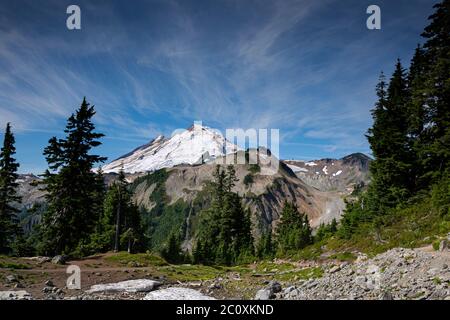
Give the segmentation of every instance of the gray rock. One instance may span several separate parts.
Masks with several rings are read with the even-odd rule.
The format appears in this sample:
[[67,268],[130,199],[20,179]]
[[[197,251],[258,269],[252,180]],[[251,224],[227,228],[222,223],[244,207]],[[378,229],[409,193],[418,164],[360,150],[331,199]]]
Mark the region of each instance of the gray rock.
[[362,276],[357,276],[355,279],[355,283],[359,286],[363,288],[367,287],[366,286],[366,280],[367,280],[365,276],[361,275]]
[[268,285],[268,286],[272,291],[273,293],[277,293],[281,292],[282,288],[281,284],[275,281],[271,281]]
[[378,272],[379,272],[379,267],[377,265],[373,264],[372,264],[368,266],[366,272],[368,274],[374,274]]
[[384,291],[380,296],[380,300],[394,300],[394,297],[391,295],[393,294],[388,291]]
[[341,270],[341,267],[337,265],[333,266],[332,269],[331,267],[329,271],[330,273],[334,273]]
[[53,264],[57,264],[64,265],[66,262],[66,257],[62,255],[56,255],[58,256],[53,257],[51,261]]
[[52,281],[51,280],[47,280],[44,284],[46,285],[44,286],[50,287],[54,287],[54,285]]
[[19,282],[19,280],[17,276],[15,275],[7,275],[5,278],[8,283],[14,283]]
[[285,295],[286,294],[287,294],[297,289],[296,288],[295,286],[290,286],[288,287],[284,290]]
[[442,240],[441,242],[440,240],[439,247],[439,251],[442,251],[440,252],[447,250],[449,247],[449,242],[446,240]]
[[266,300],[273,299],[275,296],[271,289],[267,288],[262,289],[258,290],[255,296],[255,300]]

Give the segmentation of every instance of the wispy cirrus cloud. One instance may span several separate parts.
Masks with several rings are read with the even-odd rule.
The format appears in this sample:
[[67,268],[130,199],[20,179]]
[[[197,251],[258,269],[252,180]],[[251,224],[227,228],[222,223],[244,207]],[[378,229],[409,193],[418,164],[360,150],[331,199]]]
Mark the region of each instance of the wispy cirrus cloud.
[[[103,150],[113,158],[160,133],[169,134],[173,129],[186,126],[195,120],[202,120],[205,124],[222,129],[229,127],[258,128],[280,128],[282,140],[281,155],[289,158],[297,155],[342,156],[345,152],[369,150],[364,135],[371,121],[369,111],[374,101],[373,87],[381,70],[390,71],[396,58],[409,59],[431,7],[426,1],[418,0],[406,3],[380,1],[383,15],[382,31],[368,31],[365,27],[367,2],[356,0],[336,1],[279,0],[217,1],[134,1],[131,5],[118,1],[77,1],[82,10],[82,31],[68,31],[65,27],[67,1],[48,1],[44,4],[28,0],[19,0],[5,5],[0,10],[0,127],[10,120],[18,132],[60,132],[68,115],[74,110],[84,95],[96,106],[98,127],[109,136]],[[119,138],[123,143],[114,144]]]

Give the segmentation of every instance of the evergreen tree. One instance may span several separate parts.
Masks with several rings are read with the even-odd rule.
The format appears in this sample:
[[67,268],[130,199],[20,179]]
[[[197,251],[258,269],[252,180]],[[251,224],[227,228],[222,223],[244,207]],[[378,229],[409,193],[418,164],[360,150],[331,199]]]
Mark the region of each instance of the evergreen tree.
[[291,251],[301,249],[312,243],[312,231],[307,217],[305,214],[301,214],[293,203],[285,202],[281,214],[280,221],[277,227],[277,242],[280,253],[285,254]]
[[317,230],[316,234],[314,238],[315,241],[320,241],[331,236],[335,234],[337,230],[337,222],[335,218],[328,224],[320,224],[320,225]]
[[169,237],[168,241],[165,247],[161,250],[161,255],[167,262],[176,264],[177,263],[182,263],[184,260],[184,256],[182,252],[181,245],[181,241],[179,235],[172,233]]
[[236,177],[234,167],[228,166],[226,171],[221,170],[217,165],[214,175],[214,181],[212,184],[212,200],[210,208],[204,211],[201,218],[200,225],[196,238],[196,245],[194,249],[194,262],[209,264],[213,263],[229,265],[241,261],[247,260],[254,255],[253,238],[251,234],[251,223],[249,211],[244,210],[241,197],[236,193],[232,191],[236,181]]
[[408,127],[407,131],[408,149],[412,165],[410,177],[411,187],[412,194],[416,192],[424,186],[421,183],[420,178],[424,173],[420,158],[420,151],[423,147],[422,135],[424,131],[426,120],[426,110],[427,108],[425,90],[425,86],[427,71],[427,63],[424,49],[419,44],[413,56],[410,67],[407,81],[408,83],[408,100],[407,105]]
[[63,139],[51,138],[44,152],[49,168],[44,175],[44,183],[47,194],[48,209],[43,216],[41,251],[45,254],[58,254],[62,253],[71,254],[80,247],[87,245],[98,221],[98,209],[101,205],[102,197],[98,178],[92,170],[96,163],[103,162],[106,158],[96,155],[90,154],[91,149],[102,144],[97,140],[104,135],[96,132],[92,119],[95,114],[94,106],[91,106],[84,98],[81,107],[69,117],[64,131],[67,136]]
[[91,236],[90,253],[103,252],[110,250],[118,251],[124,249],[131,253],[142,248],[143,242],[143,230],[140,212],[138,206],[132,202],[132,194],[129,188],[129,184],[126,180],[123,170],[120,170],[117,180],[109,187],[104,200],[103,212],[97,224],[95,233]]
[[450,79],[450,0],[445,0],[434,6],[436,10],[434,14],[429,17],[430,23],[425,29],[422,35],[426,40],[424,47],[428,66],[427,79],[425,83],[424,94],[426,98],[427,110],[425,130],[424,130],[422,147],[420,151],[420,155],[425,172],[422,177],[425,182],[432,183],[445,176],[445,172],[449,170],[450,162]]
[[18,177],[17,170],[19,165],[13,157],[16,151],[14,144],[15,144],[15,139],[11,129],[10,123],[7,123],[5,132],[3,145],[0,151],[0,253],[6,253],[10,252],[12,243],[15,237],[21,233],[16,216],[19,211],[14,205],[20,202],[21,198],[17,193],[18,184],[16,181]]
[[272,238],[272,234],[271,230],[269,230],[262,234],[262,235],[257,247],[256,254],[258,258],[263,259],[271,259],[274,257],[275,253],[275,247]]
[[394,72],[386,89],[386,85],[383,74],[377,87],[377,92],[378,100],[372,113],[374,120],[373,126],[368,131],[367,137],[371,147],[375,159],[371,164],[372,181],[368,192],[374,195],[369,198],[375,200],[368,203],[370,210],[375,214],[385,213],[387,209],[394,206],[408,197],[411,187],[410,176],[413,165],[413,161],[408,150],[408,141],[407,137],[408,125],[408,118],[406,110],[406,104],[408,97],[407,84],[405,71],[398,59]]

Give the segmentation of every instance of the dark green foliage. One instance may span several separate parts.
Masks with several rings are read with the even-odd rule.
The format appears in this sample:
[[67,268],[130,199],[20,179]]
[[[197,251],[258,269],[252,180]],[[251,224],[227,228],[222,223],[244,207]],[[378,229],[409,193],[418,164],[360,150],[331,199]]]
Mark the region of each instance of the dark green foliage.
[[450,60],[450,0],[444,0],[442,3],[435,5],[436,11],[430,18],[431,22],[425,29],[422,35],[426,40],[424,47],[428,68],[427,70],[425,83],[422,92],[426,100],[426,126],[421,135],[421,148],[420,156],[422,164],[426,170],[421,178],[427,182],[435,182],[439,180],[443,173],[450,169]]
[[277,227],[277,234],[276,239],[279,253],[283,255],[293,251],[301,249],[312,243],[312,231],[307,216],[299,212],[294,203],[285,202],[281,214],[280,221]]
[[79,109],[69,117],[64,131],[67,136],[63,139],[51,138],[44,152],[49,168],[44,175],[44,184],[47,192],[46,196],[48,207],[44,214],[41,229],[41,241],[39,250],[41,254],[51,255],[64,253],[71,254],[81,246],[86,245],[89,241],[90,236],[94,231],[99,218],[99,209],[102,205],[103,196],[101,195],[103,186],[99,184],[100,179],[92,170],[95,164],[103,162],[106,158],[90,153],[91,149],[101,144],[98,140],[104,134],[96,133],[92,118],[95,114],[94,107],[89,105],[84,99]]
[[169,173],[165,169],[161,169],[154,172],[150,173],[143,177],[137,178],[133,183],[131,187],[131,191],[134,192],[136,187],[141,183],[145,183],[149,187],[155,183],[155,187],[153,191],[150,196],[150,200],[156,205],[151,211],[151,216],[160,216],[164,211],[165,207],[169,201],[168,201],[165,188],[165,183],[169,175]]
[[433,209],[439,212],[444,221],[449,213],[450,154],[450,0],[445,0],[435,6],[436,11],[430,18],[430,23],[422,34],[426,40],[425,44],[416,48],[408,73],[406,75],[399,61],[388,85],[382,76],[377,87],[378,100],[372,113],[374,122],[367,135],[375,159],[371,165],[372,180],[367,192],[359,197],[358,201],[348,204],[342,219],[338,234],[343,238],[350,239],[364,224],[364,228],[370,227],[379,236],[384,228],[395,220],[395,215],[409,207],[414,208],[415,204],[431,200]]
[[375,108],[372,112],[374,119],[373,127],[369,129],[367,136],[375,158],[372,162],[370,168],[372,176],[372,182],[369,188],[369,192],[378,200],[369,204],[372,210],[383,214],[387,209],[392,207],[409,196],[410,182],[409,182],[412,165],[409,153],[407,147],[407,111],[406,107],[407,95],[407,85],[405,72],[400,62],[398,61],[393,75],[387,88],[382,74],[377,90],[378,101]]
[[275,255],[275,245],[273,242],[272,237],[272,233],[270,230],[262,234],[260,241],[258,243],[256,251],[256,256],[260,259],[272,259]]
[[15,139],[11,129],[10,123],[7,123],[4,138],[3,145],[0,151],[0,253],[9,253],[11,250],[11,245],[17,236],[21,234],[21,230],[18,224],[17,215],[20,211],[13,205],[15,205],[22,200],[17,194],[18,183],[16,181],[18,177],[17,172],[19,165],[13,157],[15,153]]
[[190,205],[181,199],[171,205],[165,204],[160,215],[157,216],[152,214],[146,214],[148,223],[146,225],[149,231],[151,249],[159,251],[168,240],[169,236],[174,233],[185,233],[184,225],[191,209]]
[[142,177],[136,179],[131,186],[130,190],[134,193],[138,186],[145,184],[145,188],[154,187],[149,199],[154,205],[152,209],[148,211],[141,207],[141,215],[145,231],[148,236],[148,240],[146,246],[156,251],[161,251],[168,241],[171,234],[180,234],[185,231],[184,226],[187,218],[192,211],[196,211],[197,203],[189,204],[181,199],[170,205],[170,200],[166,194],[165,185],[167,179],[170,173],[165,169],[161,169]]
[[254,181],[253,176],[252,174],[247,174],[244,178],[243,182],[246,187],[248,187],[253,184]]
[[317,230],[316,234],[314,238],[315,241],[320,241],[324,239],[334,235],[336,233],[337,229],[337,223],[336,219],[333,219],[331,223],[327,224],[320,224],[320,225]]
[[195,263],[212,264],[223,264],[228,265],[246,261],[252,258],[254,254],[253,238],[251,234],[251,227],[250,212],[243,208],[240,196],[232,191],[236,180],[235,171],[233,166],[228,166],[226,171],[221,170],[220,166],[217,166],[214,175],[215,180],[212,184],[213,189],[211,206],[201,214],[201,219],[198,224],[199,228],[196,237],[196,245],[194,249],[193,256]]
[[167,262],[175,264],[185,262],[185,256],[181,248],[181,242],[180,238],[177,234],[173,233],[169,236],[169,238],[166,244],[161,251],[161,255]]
[[104,201],[103,212],[98,221],[95,232],[91,236],[90,243],[84,249],[84,254],[88,253],[103,252],[111,250],[119,251],[126,250],[130,253],[138,251],[144,248],[144,234],[139,210],[132,200],[132,194],[130,190],[129,185],[125,178],[123,171],[120,171],[118,179],[109,187]]
[[260,166],[258,165],[260,164],[251,164],[250,163],[249,168],[250,173],[254,175],[255,174],[259,173],[261,170]]

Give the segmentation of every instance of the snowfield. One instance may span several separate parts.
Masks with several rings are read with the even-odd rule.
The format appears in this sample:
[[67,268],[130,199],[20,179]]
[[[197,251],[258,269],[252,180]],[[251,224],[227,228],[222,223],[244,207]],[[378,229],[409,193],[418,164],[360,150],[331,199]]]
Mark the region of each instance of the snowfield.
[[192,127],[174,135],[169,139],[159,136],[148,144],[140,147],[129,153],[113,161],[102,168],[104,172],[108,173],[113,172],[119,172],[122,167],[125,172],[130,173],[153,171],[163,168],[167,168],[182,164],[187,164],[192,165],[210,161],[219,156],[235,152],[240,149],[236,145],[229,142],[219,133],[210,128],[196,124],[195,123]]

